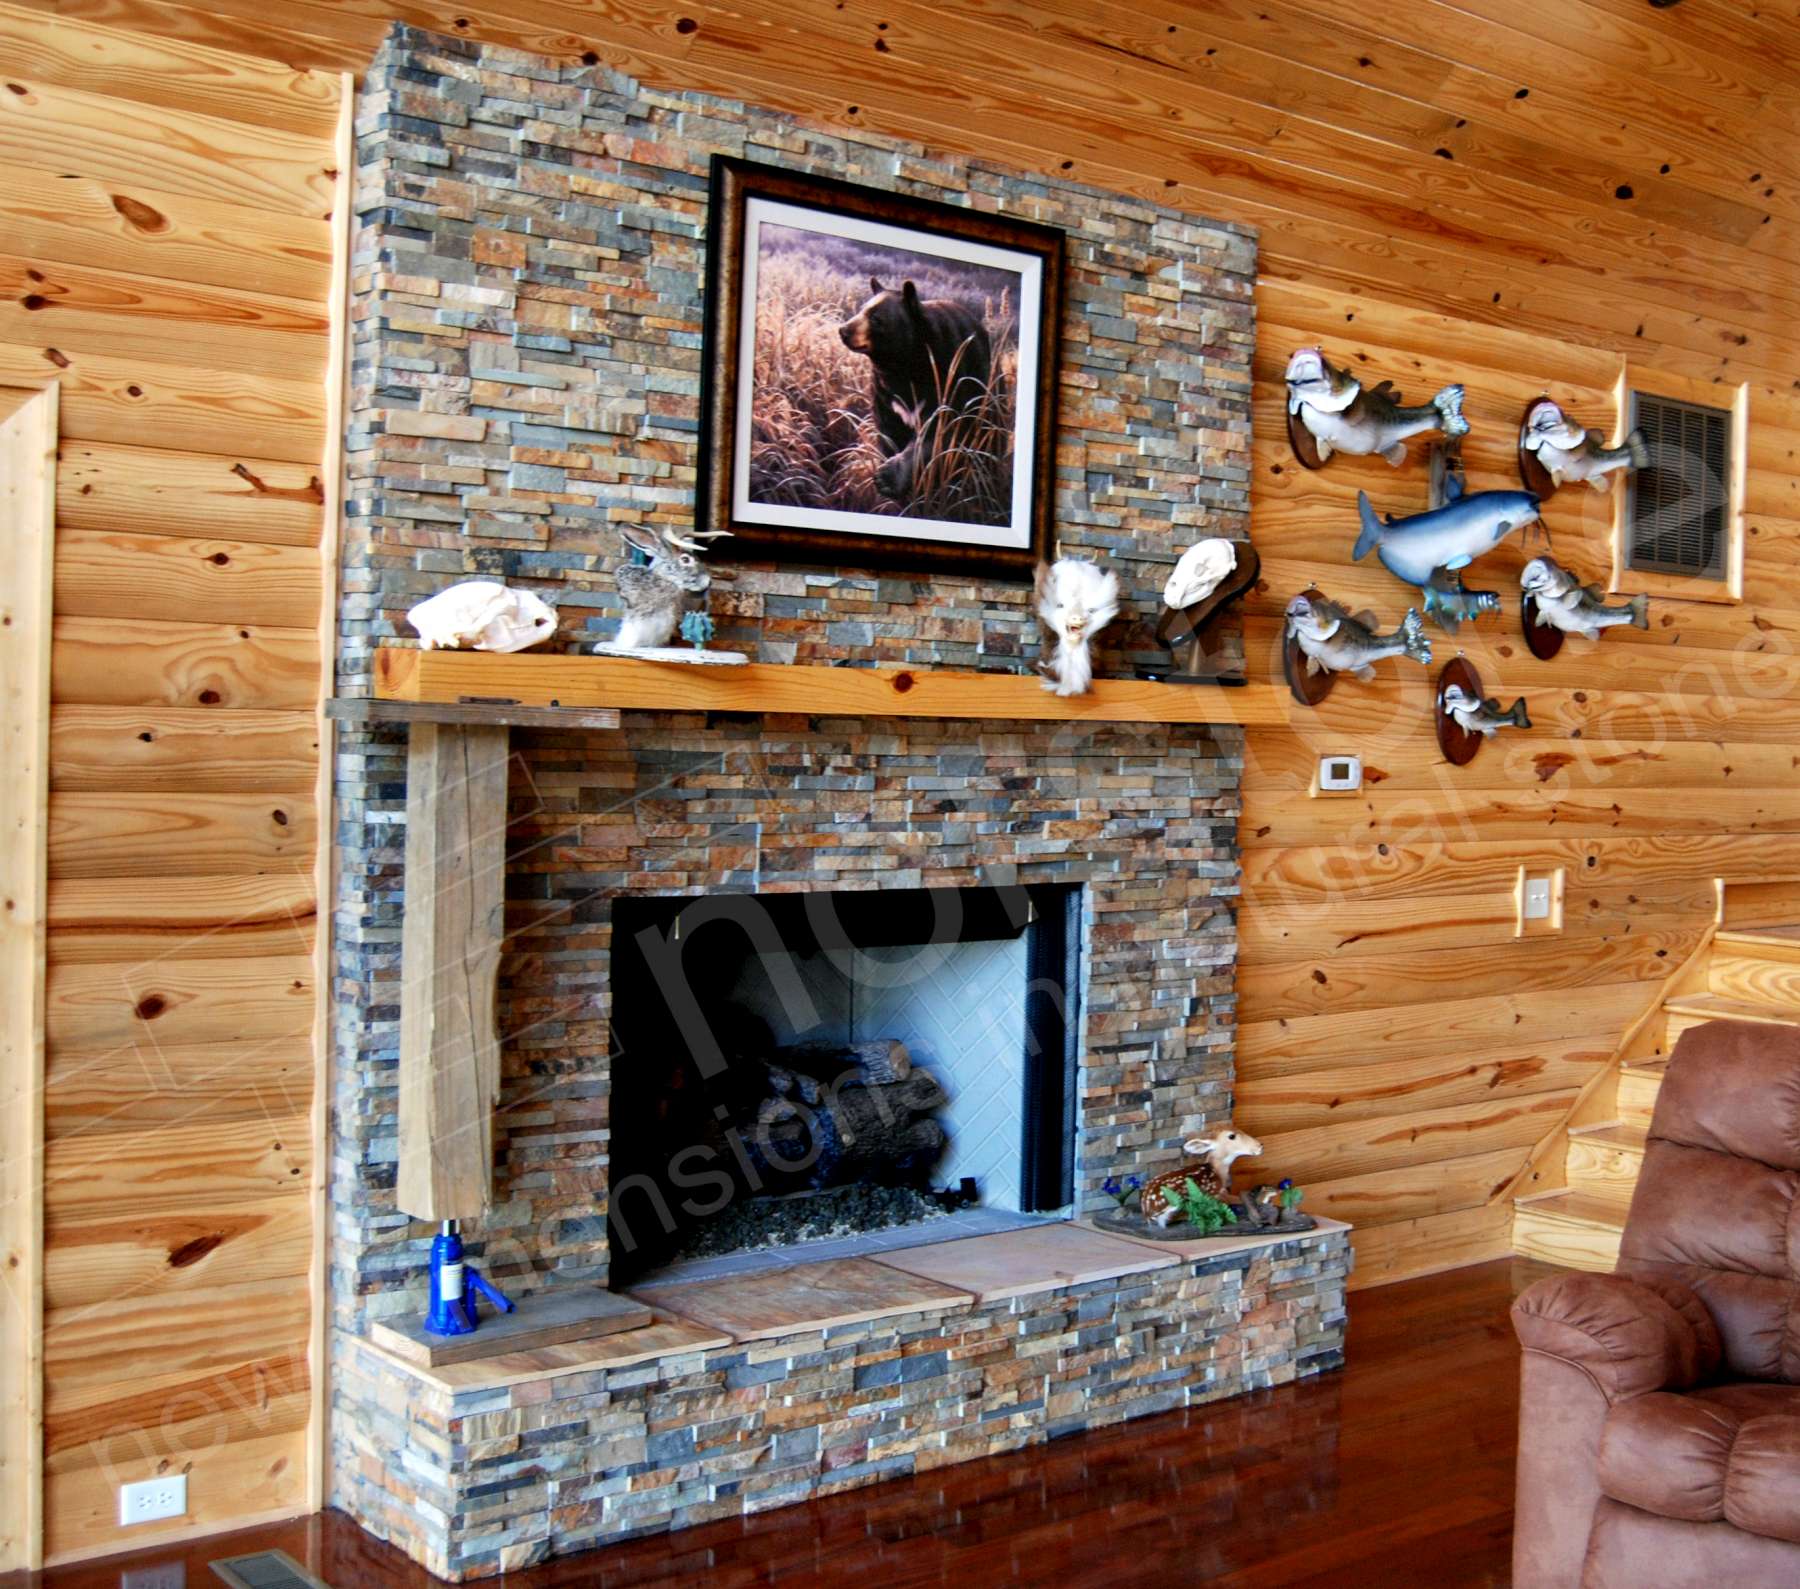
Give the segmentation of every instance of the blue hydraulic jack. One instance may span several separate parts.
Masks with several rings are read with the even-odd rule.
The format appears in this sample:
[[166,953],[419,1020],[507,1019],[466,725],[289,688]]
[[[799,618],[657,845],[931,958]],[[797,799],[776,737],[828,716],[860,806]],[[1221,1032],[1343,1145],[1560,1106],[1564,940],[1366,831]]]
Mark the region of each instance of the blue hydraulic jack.
[[433,1240],[430,1257],[430,1304],[423,1328],[430,1334],[449,1336],[470,1333],[478,1328],[476,1292],[502,1313],[511,1313],[515,1305],[466,1261],[457,1219],[444,1220],[439,1234]]

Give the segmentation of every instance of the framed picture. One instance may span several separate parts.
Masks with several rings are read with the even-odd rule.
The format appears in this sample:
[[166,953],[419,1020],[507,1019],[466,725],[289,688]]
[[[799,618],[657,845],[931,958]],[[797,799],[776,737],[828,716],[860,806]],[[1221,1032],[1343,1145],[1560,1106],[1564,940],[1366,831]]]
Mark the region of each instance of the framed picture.
[[1048,550],[1053,510],[1056,373],[1065,237],[1054,228],[719,156],[712,168],[698,528],[731,530],[730,550],[790,560],[1025,577]]

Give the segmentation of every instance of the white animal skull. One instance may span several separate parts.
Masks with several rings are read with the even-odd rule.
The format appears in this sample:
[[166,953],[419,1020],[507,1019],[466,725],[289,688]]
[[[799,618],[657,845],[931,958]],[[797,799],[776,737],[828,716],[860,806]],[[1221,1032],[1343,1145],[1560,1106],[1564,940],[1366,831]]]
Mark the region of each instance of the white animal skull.
[[1227,540],[1216,538],[1197,542],[1182,555],[1165,584],[1163,596],[1166,607],[1179,611],[1211,595],[1236,567],[1237,556],[1234,544]]
[[535,593],[511,588],[496,582],[475,580],[453,585],[409,609],[407,620],[420,635],[423,649],[472,649],[497,652],[516,652],[552,638],[557,628],[557,612]]

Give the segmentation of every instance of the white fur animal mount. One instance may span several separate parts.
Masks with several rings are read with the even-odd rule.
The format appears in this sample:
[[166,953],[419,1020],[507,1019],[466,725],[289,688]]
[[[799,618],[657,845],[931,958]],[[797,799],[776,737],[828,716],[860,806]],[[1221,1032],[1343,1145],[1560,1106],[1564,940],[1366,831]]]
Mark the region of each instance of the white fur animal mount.
[[1199,1165],[1187,1165],[1151,1178],[1142,1188],[1139,1207],[1144,1217],[1165,1228],[1181,1213],[1178,1200],[1187,1180],[1191,1179],[1205,1192],[1222,1199],[1229,1196],[1232,1168],[1238,1158],[1260,1156],[1263,1150],[1260,1141],[1232,1127],[1212,1136],[1196,1136],[1183,1142],[1183,1152],[1204,1159]]
[[512,653],[553,638],[558,624],[556,611],[537,594],[490,581],[473,580],[456,584],[422,601],[408,611],[407,620],[420,636],[422,649],[468,649]]
[[1236,548],[1231,541],[1215,538],[1195,542],[1179,559],[1165,584],[1163,595],[1165,606],[1180,611],[1206,598],[1233,572],[1237,564]]
[[1035,584],[1036,608],[1043,628],[1043,648],[1036,670],[1043,676],[1045,689],[1064,697],[1087,693],[1092,685],[1091,639],[1119,614],[1119,592],[1116,574],[1086,561],[1067,558],[1038,566]]

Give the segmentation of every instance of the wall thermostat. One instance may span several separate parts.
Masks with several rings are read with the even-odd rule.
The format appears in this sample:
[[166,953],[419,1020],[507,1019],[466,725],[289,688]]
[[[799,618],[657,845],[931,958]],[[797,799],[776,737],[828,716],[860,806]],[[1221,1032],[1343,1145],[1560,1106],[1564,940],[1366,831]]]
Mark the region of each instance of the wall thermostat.
[[1318,785],[1321,790],[1335,792],[1354,791],[1362,786],[1362,765],[1359,757],[1353,756],[1327,756],[1321,758],[1318,771]]

